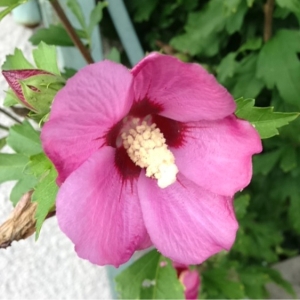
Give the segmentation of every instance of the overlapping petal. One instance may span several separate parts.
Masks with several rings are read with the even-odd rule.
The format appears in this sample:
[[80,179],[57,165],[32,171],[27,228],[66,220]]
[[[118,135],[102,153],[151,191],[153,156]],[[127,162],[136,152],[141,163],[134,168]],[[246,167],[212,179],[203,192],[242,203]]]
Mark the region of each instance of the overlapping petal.
[[257,132],[248,121],[240,120],[233,116],[216,121],[200,121],[187,124],[186,128],[183,134],[184,144],[177,148],[171,148],[176,160],[176,164],[181,172],[188,178],[200,186],[214,193],[230,196],[248,185],[252,176],[252,155],[261,152],[262,148],[261,141]]
[[118,64],[108,61],[104,61],[83,68],[73,77],[69,80],[64,88],[58,92],[54,100],[50,116],[50,121],[45,124],[41,136],[44,149],[49,158],[54,162],[59,174],[58,183],[62,183],[68,175],[81,165],[92,153],[101,147],[104,143],[103,139],[105,135],[113,125],[120,121],[129,111],[133,101],[132,80],[132,76],[126,68]]
[[175,120],[186,122],[204,120],[215,120],[226,117],[235,111],[235,104],[233,99],[226,89],[217,82],[214,76],[208,73],[204,68],[197,64],[190,64],[184,63],[174,57],[153,53],[145,58],[133,68],[135,100],[140,101],[146,99],[155,104],[161,107],[161,115]]
[[200,278],[198,273],[195,269],[194,271],[188,269],[183,271],[182,271],[179,277],[179,280],[183,283],[184,287],[185,299],[198,299],[198,294],[200,286]]
[[47,155],[54,164],[58,172],[57,182],[59,185],[63,183],[65,179],[96,151],[105,143],[104,138],[107,128],[106,126],[99,126],[98,118],[95,114],[84,119],[84,122],[78,122],[78,120],[71,117],[67,120],[62,118],[57,118],[49,121],[44,125],[41,137],[43,143],[43,147]]
[[86,259],[95,264],[101,265],[110,264],[118,266],[128,260],[143,241],[147,240],[147,234],[144,225],[137,193],[136,180],[125,183],[114,164],[115,156],[115,149],[109,147],[105,147],[92,155],[89,159],[70,175],[61,187],[58,194],[57,201],[57,215],[60,228],[73,242],[78,255],[82,258]]
[[138,182],[138,190],[143,216],[147,230],[155,247],[164,255],[179,263],[186,264],[198,264],[202,262],[212,255],[224,249],[229,250],[234,242],[238,225],[234,215],[232,203],[232,198],[214,194],[204,189],[192,182],[179,173],[177,182],[164,189],[160,189],[155,181],[146,177],[142,172]]
[[73,77],[68,80],[66,85],[55,97],[51,110],[50,120],[60,116],[65,118],[70,117],[79,117],[78,123],[84,121],[83,119],[88,118],[93,114],[97,115],[99,119],[99,123],[103,122],[103,124],[109,123],[114,124],[127,114],[133,102],[132,76],[129,70],[125,67],[119,64],[109,61],[103,61],[86,66],[77,72]]

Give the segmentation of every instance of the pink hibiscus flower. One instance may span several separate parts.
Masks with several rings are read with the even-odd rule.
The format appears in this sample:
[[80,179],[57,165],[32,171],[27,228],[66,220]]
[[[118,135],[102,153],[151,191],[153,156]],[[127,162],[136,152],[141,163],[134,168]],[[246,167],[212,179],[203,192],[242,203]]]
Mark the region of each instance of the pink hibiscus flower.
[[127,261],[136,250],[147,248],[152,244],[164,255],[182,264],[197,264],[223,249],[230,249],[234,241],[238,226],[233,209],[233,194],[250,183],[252,172],[252,155],[261,151],[261,142],[257,133],[250,123],[234,117],[235,102],[229,93],[200,65],[184,63],[173,57],[155,53],[148,56],[130,71],[122,65],[105,60],[85,67],[69,80],[64,88],[60,90],[54,100],[49,120],[42,129],[42,140],[45,151],[56,167],[59,175],[57,183],[61,185],[57,198],[57,216],[60,229],[74,242],[78,256],[100,265],[111,264],[117,266]]

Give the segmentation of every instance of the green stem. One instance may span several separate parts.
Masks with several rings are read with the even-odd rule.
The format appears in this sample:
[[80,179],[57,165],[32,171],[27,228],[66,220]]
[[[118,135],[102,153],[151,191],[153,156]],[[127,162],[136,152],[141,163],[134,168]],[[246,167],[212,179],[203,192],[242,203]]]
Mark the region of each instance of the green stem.
[[71,24],[62,8],[59,3],[58,0],[50,0],[50,2],[52,6],[62,23],[73,42],[80,52],[88,64],[94,63],[93,59],[89,51],[84,45]]

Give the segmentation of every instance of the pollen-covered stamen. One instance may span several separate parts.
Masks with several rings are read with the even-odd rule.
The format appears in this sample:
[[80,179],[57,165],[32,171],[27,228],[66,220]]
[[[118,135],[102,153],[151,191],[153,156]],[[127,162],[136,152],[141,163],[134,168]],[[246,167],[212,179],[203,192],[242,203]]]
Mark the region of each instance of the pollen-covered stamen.
[[158,128],[156,128],[156,124],[149,125],[146,121],[140,123],[139,119],[133,119],[132,122],[133,127],[127,131],[122,133],[123,144],[129,156],[134,163],[142,168],[146,168],[146,176],[157,179],[159,188],[164,188],[170,185],[176,181],[176,174],[178,173],[178,169],[175,163],[175,159],[173,154],[167,147],[165,138]]

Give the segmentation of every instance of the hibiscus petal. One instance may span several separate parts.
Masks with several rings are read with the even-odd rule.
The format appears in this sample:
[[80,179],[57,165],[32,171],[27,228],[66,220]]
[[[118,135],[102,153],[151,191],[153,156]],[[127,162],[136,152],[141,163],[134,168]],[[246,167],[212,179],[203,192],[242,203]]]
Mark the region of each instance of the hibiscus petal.
[[147,99],[154,104],[161,107],[160,115],[176,120],[184,122],[203,120],[214,120],[222,118],[229,115],[235,111],[235,104],[233,99],[226,89],[217,82],[214,76],[208,73],[203,67],[198,64],[192,63],[184,63],[174,57],[153,53],[145,58],[137,65],[133,68],[135,99],[139,101]]
[[66,178],[104,144],[104,139],[106,126],[99,126],[98,123],[97,117],[94,115],[86,118],[83,123],[78,123],[76,118],[68,118],[68,120],[61,118],[57,118],[49,121],[43,126],[41,137],[43,147],[47,155],[54,164],[58,172],[58,176],[57,181],[58,185],[62,184]]
[[136,250],[143,250],[148,248],[153,245],[149,235],[150,234],[146,233],[143,240],[142,239]]
[[133,179],[129,182],[124,181],[115,166],[115,149],[108,147],[104,147],[95,153],[81,166],[69,176],[60,189],[57,198],[57,216],[59,225],[62,231],[71,239],[75,246],[78,256],[91,262],[100,265],[111,264],[117,267],[121,264],[129,260],[134,252],[147,237],[146,230],[142,218],[141,210],[138,198],[136,183],[137,179]]
[[138,183],[138,190],[143,216],[147,230],[155,247],[164,255],[181,264],[198,264],[202,262],[212,255],[224,249],[229,250],[234,242],[238,225],[235,217],[231,198],[214,194],[203,189],[187,179],[182,174],[178,174],[178,181],[164,189],[159,188],[156,181],[147,177],[141,172]]
[[73,77],[69,79],[65,87],[57,93],[51,110],[50,121],[44,126],[41,136],[45,152],[55,165],[59,174],[58,183],[63,182],[68,175],[82,164],[95,150],[100,148],[103,143],[103,139],[110,128],[123,118],[128,113],[133,101],[132,80],[132,76],[126,68],[118,64],[108,61],[103,61],[83,68]]
[[188,178],[204,188],[218,194],[232,196],[238,191],[247,186],[250,182],[252,175],[252,155],[262,151],[262,147],[260,138],[257,132],[250,123],[236,118],[233,115],[222,120],[216,121],[203,121],[186,124],[186,128],[183,134],[183,145],[177,148],[172,148],[171,151],[175,156],[176,164],[180,171]]
[[50,119],[53,119],[59,116],[65,118],[69,115],[81,117],[77,122],[82,122],[82,119],[88,118],[93,114],[98,116],[101,122],[109,121],[112,125],[120,120],[123,116],[127,114],[133,102],[132,80],[132,76],[127,68],[119,64],[109,61],[103,61],[86,66],[77,72],[72,78],[68,80],[66,85],[63,89],[59,91],[54,100],[51,110]]

